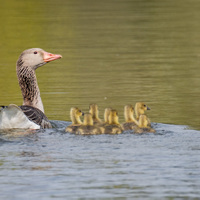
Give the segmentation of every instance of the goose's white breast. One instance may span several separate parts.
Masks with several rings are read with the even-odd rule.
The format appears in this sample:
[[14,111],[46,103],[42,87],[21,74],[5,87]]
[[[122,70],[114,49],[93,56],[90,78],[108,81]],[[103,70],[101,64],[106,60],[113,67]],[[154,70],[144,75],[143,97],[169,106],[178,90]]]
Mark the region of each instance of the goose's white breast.
[[33,122],[29,120],[23,112],[17,105],[11,104],[9,106],[1,109],[0,112],[0,129],[10,129],[14,128],[31,129],[40,129],[40,126]]

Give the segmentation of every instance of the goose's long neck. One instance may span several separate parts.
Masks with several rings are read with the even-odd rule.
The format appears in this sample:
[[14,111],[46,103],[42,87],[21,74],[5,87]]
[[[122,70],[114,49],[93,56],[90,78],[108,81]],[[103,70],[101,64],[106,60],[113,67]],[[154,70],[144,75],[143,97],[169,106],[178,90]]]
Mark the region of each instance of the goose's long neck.
[[37,80],[35,72],[36,71],[32,69],[27,66],[22,66],[18,67],[17,65],[17,73],[19,85],[20,86],[23,98],[23,105],[27,105],[35,107],[39,109],[43,112],[44,112],[44,109],[42,101],[40,95],[39,86],[38,88]]

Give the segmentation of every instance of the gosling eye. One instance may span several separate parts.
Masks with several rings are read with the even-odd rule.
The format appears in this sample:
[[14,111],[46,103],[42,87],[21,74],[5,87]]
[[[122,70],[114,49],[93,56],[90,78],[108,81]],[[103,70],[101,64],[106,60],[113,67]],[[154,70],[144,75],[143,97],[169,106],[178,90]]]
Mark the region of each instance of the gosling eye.
[[146,105],[143,106],[146,107]]
[[35,51],[34,50],[34,54],[37,54],[39,52]]

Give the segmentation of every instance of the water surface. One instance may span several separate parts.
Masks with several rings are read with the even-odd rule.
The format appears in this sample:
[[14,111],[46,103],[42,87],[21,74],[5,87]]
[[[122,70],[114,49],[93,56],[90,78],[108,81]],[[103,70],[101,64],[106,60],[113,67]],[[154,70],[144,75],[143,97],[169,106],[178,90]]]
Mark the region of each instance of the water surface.
[[139,135],[128,132],[118,135],[107,135],[79,136],[65,133],[64,129],[69,123],[55,121],[54,123],[58,128],[42,131],[38,131],[28,135],[17,134],[17,131],[4,134],[2,133],[0,139],[0,150],[1,154],[0,159],[0,197],[7,199],[49,199],[132,199],[198,199],[200,194],[199,188],[200,184],[199,172],[200,166],[199,147],[200,131],[189,130],[183,126],[160,124],[152,124],[157,131],[157,134],[145,134]]

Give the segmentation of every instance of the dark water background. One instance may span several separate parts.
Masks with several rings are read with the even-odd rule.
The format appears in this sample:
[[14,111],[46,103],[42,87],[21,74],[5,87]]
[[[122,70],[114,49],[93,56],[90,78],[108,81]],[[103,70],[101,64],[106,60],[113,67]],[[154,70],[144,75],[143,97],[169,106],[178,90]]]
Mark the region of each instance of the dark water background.
[[[21,106],[22,99],[16,76],[15,65],[19,55],[23,50],[34,47],[40,47],[49,52],[62,54],[63,58],[48,64],[37,70],[37,76],[46,115],[54,122],[55,128],[34,133],[24,134],[17,129],[10,132],[1,131],[0,140],[0,198],[5,199],[95,199],[198,199],[200,195],[200,158],[199,153],[200,125],[199,121],[200,117],[200,25],[200,2],[196,0],[170,1],[148,0],[103,0],[99,1],[85,0],[60,0],[54,1],[50,0],[20,1],[9,0],[1,2],[0,11],[0,88],[0,105],[6,105],[13,103]],[[123,122],[123,105],[143,101],[152,109],[148,114],[158,134],[135,135],[128,132],[121,135],[77,136],[64,133],[64,129],[69,123],[69,111],[72,106],[78,106],[84,111],[88,110],[88,104],[96,102],[99,106],[101,119],[105,108],[111,106],[119,111],[120,122]]]

